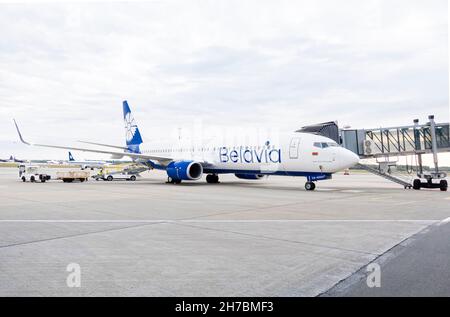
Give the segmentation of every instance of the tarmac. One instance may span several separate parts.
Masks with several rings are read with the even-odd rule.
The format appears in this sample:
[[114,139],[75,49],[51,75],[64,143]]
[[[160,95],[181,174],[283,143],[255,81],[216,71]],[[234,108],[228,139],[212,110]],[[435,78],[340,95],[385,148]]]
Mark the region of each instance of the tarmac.
[[[43,183],[21,183],[16,168],[0,168],[0,296],[379,296],[420,295],[450,296],[449,264],[450,260],[450,193],[433,190],[407,190],[376,176],[364,173],[338,174],[331,180],[318,182],[316,192],[304,191],[304,178],[272,177],[261,181],[241,180],[231,175],[221,176],[221,184],[208,184],[204,181],[186,182],[179,185],[165,184],[165,173],[154,171],[146,173],[137,182],[119,181],[109,182],[65,183],[54,181]],[[370,288],[366,282],[367,267],[371,262],[381,265],[381,287]],[[72,263],[80,267],[80,287],[70,287],[67,281],[71,274],[67,269]]]

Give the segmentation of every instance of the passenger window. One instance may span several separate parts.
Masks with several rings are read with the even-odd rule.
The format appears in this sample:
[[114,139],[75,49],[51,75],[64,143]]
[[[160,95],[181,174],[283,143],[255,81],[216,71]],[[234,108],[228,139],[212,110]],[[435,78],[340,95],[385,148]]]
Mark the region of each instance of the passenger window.
[[314,143],[314,147],[322,148],[322,143],[316,142]]

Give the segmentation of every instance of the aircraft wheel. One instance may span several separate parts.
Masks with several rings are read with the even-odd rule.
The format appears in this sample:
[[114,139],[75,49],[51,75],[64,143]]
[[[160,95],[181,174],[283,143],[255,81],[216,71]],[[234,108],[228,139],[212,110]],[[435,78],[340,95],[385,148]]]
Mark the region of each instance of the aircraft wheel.
[[168,177],[167,183],[174,184],[179,184],[183,181],[180,179],[173,179],[172,177]]
[[22,181],[25,182],[26,182],[26,178],[24,177],[22,177]]
[[206,178],[207,183],[211,183],[210,184],[214,183],[218,183],[219,181],[219,177],[217,175],[209,174],[208,174]]
[[420,190],[421,186],[421,180],[419,179],[415,179],[413,182],[413,189],[416,190]]
[[30,179],[31,182],[35,182],[35,177],[33,176],[31,176]]
[[448,187],[448,184],[446,180],[441,180],[440,183],[440,190],[443,191],[447,191]]
[[315,188],[316,187],[314,183],[312,182],[306,182],[305,185],[305,189],[308,191],[313,191]]

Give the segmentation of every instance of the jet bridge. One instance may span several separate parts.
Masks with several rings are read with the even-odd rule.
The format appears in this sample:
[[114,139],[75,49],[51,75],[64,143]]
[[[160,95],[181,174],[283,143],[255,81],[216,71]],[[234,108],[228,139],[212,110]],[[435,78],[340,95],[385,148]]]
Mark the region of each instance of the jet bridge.
[[[438,153],[450,152],[450,144],[449,123],[436,123],[433,115],[429,115],[428,122],[424,124],[420,124],[418,119],[414,120],[414,125],[385,128],[350,130],[340,130],[341,134],[342,146],[352,151],[357,154],[363,159],[375,158],[380,167],[374,173],[399,183],[406,188],[411,187],[415,189],[426,188],[439,188],[444,191],[447,190],[448,185],[446,180],[447,174],[439,170],[438,157]],[[389,169],[385,169],[386,166],[396,165],[396,161],[391,158],[410,155],[417,157],[416,173],[418,178],[414,180],[412,184],[407,184],[407,182],[389,174]],[[430,172],[424,172],[422,161],[422,154],[433,154],[434,169]],[[433,180],[438,180],[438,183],[434,183]],[[368,170],[367,166],[361,166]]]
[[[438,153],[450,152],[450,134],[449,123],[436,123],[432,114],[425,124],[420,124],[418,119],[414,120],[413,125],[383,128],[365,129],[339,129],[336,122],[330,122],[304,127],[296,132],[305,132],[319,134],[335,140],[344,147],[354,152],[362,159],[375,159],[378,165],[378,169],[364,164],[359,164],[359,167],[399,184],[407,188],[439,188],[445,192],[448,186],[446,180],[447,174],[439,169],[438,158]],[[416,157],[416,163],[415,170],[417,177],[413,182],[392,174],[391,167],[395,166],[400,156],[409,156]],[[428,173],[424,171],[422,160],[423,154],[433,154],[434,169]]]
[[433,142],[436,142],[436,152],[450,152],[449,123],[438,124],[434,123],[434,118],[430,115],[430,122],[420,126],[418,120],[414,120],[414,125],[408,126],[370,129],[348,130],[341,130],[342,144],[343,146],[357,154],[362,158],[370,158],[396,156],[420,154],[434,154]]

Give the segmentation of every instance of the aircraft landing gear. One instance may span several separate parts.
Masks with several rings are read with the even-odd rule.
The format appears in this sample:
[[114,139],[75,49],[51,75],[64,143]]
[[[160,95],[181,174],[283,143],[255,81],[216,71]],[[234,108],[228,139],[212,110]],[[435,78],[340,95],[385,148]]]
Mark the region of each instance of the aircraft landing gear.
[[316,186],[314,182],[306,182],[305,185],[305,189],[308,191],[312,191],[314,190]]
[[167,183],[172,184],[181,184],[182,180],[174,179],[170,177],[168,177],[167,182]]
[[212,184],[220,183],[219,182],[219,176],[214,174],[210,174],[206,176],[206,179],[207,183]]

